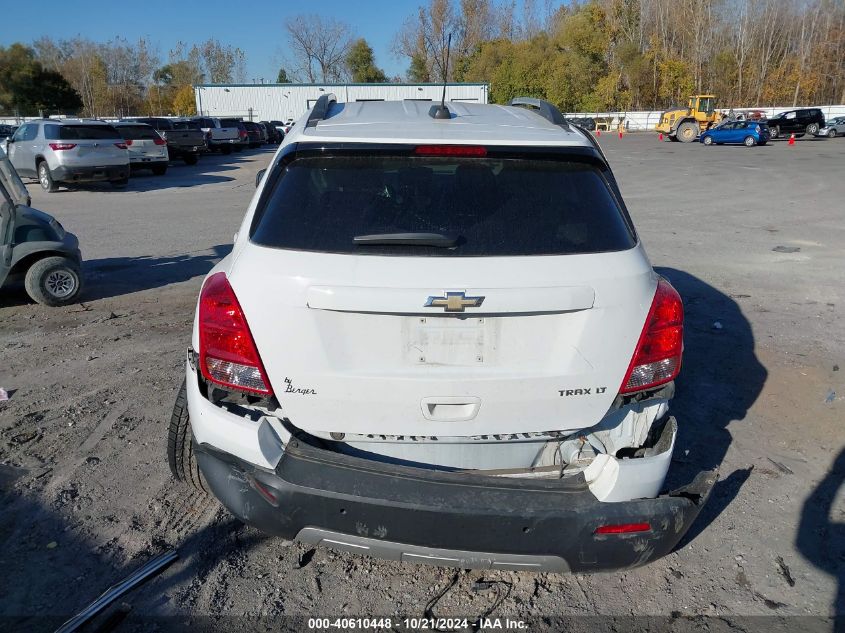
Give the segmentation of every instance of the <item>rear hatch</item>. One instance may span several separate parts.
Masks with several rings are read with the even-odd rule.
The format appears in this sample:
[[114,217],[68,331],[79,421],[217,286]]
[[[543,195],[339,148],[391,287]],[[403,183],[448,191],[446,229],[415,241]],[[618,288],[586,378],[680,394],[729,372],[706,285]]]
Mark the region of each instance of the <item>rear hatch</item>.
[[127,125],[123,124],[116,127],[123,137],[127,145],[131,163],[160,162],[168,159],[166,143],[156,130],[145,124],[137,124]]
[[297,426],[309,431],[411,436],[467,436],[529,433],[590,427],[603,418],[619,390],[654,295],[657,280],[601,164],[576,155],[537,159],[482,150],[487,156],[433,156],[399,152],[299,152],[296,160],[273,172],[258,203],[247,246],[239,250],[229,276],[284,414]]
[[45,135],[54,151],[61,152],[62,162],[69,165],[86,167],[125,166],[128,162],[128,155],[125,143],[119,132],[112,125],[80,123],[76,124],[55,125],[49,124],[45,125]]

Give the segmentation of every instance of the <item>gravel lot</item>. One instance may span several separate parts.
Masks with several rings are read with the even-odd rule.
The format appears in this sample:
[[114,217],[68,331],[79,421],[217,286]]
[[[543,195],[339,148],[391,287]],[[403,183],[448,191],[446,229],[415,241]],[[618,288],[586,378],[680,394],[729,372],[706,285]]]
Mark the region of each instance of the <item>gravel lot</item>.
[[[185,616],[221,630],[235,625],[223,615],[271,616],[251,624],[280,631],[290,615],[348,616],[422,615],[428,602],[455,580],[433,609],[434,615],[507,616],[529,620],[529,631],[556,627],[531,618],[562,615],[673,616],[677,622],[773,631],[777,622],[808,630],[831,630],[821,619],[788,617],[845,614],[845,501],[839,489],[845,478],[845,369],[843,246],[845,242],[845,140],[803,140],[753,148],[659,142],[654,135],[604,136],[600,138],[652,261],[680,290],[688,310],[685,363],[673,408],[681,427],[671,483],[686,483],[698,469],[719,466],[721,479],[709,503],[677,551],[644,569],[589,576],[451,570],[386,562],[294,544],[288,547],[234,521],[215,501],[192,496],[171,480],[165,453],[166,424],[181,376],[196,298],[203,274],[227,252],[252,192],[256,171],[269,163],[271,149],[204,158],[193,168],[175,162],[165,177],[134,177],[125,191],[104,187],[47,194],[30,184],[34,206],[53,214],[81,238],[88,286],[81,304],[55,310],[34,305],[20,289],[0,293],[0,386],[14,393],[0,406],[0,569],[0,620],[6,630],[49,630],[166,547],[177,547],[181,558],[162,574],[125,598],[133,613],[117,630],[130,630],[135,615]],[[597,628],[599,620],[575,620],[569,624]],[[159,620],[160,631],[173,627],[176,620]],[[479,579],[497,581],[477,592]],[[720,616],[696,621],[680,616]]]

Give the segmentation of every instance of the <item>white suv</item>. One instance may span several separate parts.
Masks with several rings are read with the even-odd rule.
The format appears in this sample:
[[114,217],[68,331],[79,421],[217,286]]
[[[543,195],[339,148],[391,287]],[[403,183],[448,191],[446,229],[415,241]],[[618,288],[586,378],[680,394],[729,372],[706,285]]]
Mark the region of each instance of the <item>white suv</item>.
[[709,494],[717,475],[706,471],[680,491],[662,493],[678,427],[667,411],[682,356],[683,307],[678,293],[652,270],[605,158],[590,134],[569,124],[551,104],[520,98],[509,106],[450,103],[446,117],[419,101],[338,103],[328,94],[292,129],[260,183],[229,255],[210,272],[200,294],[184,385],[170,423],[169,460],[176,477],[212,491],[234,515],[270,534],[386,558],[474,568],[588,571],[635,566],[669,553],[688,529]]

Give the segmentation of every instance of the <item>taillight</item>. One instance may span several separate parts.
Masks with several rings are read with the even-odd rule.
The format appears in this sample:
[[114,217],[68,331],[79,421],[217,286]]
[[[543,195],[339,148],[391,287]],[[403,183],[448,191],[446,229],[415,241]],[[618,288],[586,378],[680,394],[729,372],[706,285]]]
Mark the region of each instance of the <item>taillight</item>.
[[642,522],[640,523],[610,524],[600,526],[594,530],[594,534],[624,534],[650,531],[651,527],[649,523]]
[[480,146],[458,145],[422,145],[416,147],[414,151],[415,155],[430,156],[470,157],[485,157],[487,153],[486,147]]
[[225,274],[221,272],[210,276],[201,290],[199,309],[200,368],[204,377],[211,382],[226,387],[262,395],[272,395],[273,392],[242,310]]
[[75,148],[78,144],[68,143],[49,143],[50,148],[55,151],[68,150]]
[[247,138],[248,136],[248,132],[245,130],[239,130],[239,134],[240,138]]
[[619,393],[628,393],[653,387],[672,381],[680,371],[683,346],[683,305],[679,294],[666,280],[661,278],[658,283],[649,313]]
[[131,144],[131,140],[126,142],[122,142],[113,144],[118,148],[121,149],[127,149],[129,144]]
[[128,139],[126,140],[125,141],[125,145],[128,147],[133,145],[133,141],[132,139]]
[[154,144],[158,146],[165,145],[167,144],[166,140],[160,137],[154,139]]

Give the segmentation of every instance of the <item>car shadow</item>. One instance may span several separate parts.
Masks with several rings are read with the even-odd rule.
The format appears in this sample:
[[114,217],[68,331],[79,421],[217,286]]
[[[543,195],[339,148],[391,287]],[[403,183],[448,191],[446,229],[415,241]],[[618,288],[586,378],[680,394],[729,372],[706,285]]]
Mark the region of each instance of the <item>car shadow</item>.
[[83,302],[119,296],[145,290],[157,288],[203,276],[218,262],[232,250],[232,244],[214,246],[202,251],[171,256],[158,257],[148,256],[108,258],[89,260],[83,264],[86,285],[79,301]]
[[[743,420],[761,392],[768,373],[755,354],[754,337],[751,325],[734,299],[693,275],[671,268],[656,268],[657,272],[667,278],[678,291],[684,301],[685,319],[683,366],[670,409],[679,421],[679,432],[667,484],[670,489],[686,484],[701,470],[720,468],[732,439],[727,427],[732,423]],[[729,473],[722,471],[709,500],[691,529],[677,547],[683,547],[704,530],[733,500],[750,474],[750,469],[739,469]]]
[[[837,494],[845,481],[845,448],[837,456],[825,477],[812,491],[806,499],[802,508],[796,539],[796,548],[810,563],[837,581],[837,591],[830,611],[835,615],[834,632],[845,633],[845,573],[845,521],[833,521],[834,505]],[[841,512],[836,514],[841,517]]]

